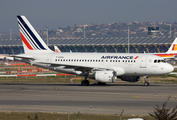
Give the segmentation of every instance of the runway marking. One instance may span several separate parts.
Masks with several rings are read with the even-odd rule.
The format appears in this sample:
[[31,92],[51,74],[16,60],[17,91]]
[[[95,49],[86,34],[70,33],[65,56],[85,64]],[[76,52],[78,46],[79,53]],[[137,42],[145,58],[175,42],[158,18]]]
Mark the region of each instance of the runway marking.
[[55,87],[57,88],[53,88],[52,90],[57,90],[59,88]]

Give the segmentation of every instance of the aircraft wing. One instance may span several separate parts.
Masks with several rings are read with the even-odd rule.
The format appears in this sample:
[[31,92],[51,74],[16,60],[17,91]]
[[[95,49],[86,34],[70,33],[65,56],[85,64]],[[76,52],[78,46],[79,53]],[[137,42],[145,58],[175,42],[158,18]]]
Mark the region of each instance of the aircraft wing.
[[38,64],[46,64],[50,66],[48,67],[55,67],[53,68],[57,67],[64,66],[64,67],[70,69],[68,68],[72,68],[78,71],[93,71],[91,72],[95,71],[110,70],[114,70],[110,68],[111,69],[107,68],[103,68],[91,66],[83,65],[75,65],[61,64],[56,63],[58,64],[51,63],[53,64],[45,62],[41,62]]

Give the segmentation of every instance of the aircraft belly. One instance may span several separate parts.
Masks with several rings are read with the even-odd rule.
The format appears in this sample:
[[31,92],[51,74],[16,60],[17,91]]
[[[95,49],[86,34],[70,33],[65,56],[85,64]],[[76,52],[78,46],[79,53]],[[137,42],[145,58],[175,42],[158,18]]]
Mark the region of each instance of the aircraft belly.
[[124,70],[125,70],[125,74],[132,74],[132,68],[130,67],[125,67]]
[[125,69],[125,74],[132,74],[132,64],[125,63],[124,66],[125,66],[124,71]]

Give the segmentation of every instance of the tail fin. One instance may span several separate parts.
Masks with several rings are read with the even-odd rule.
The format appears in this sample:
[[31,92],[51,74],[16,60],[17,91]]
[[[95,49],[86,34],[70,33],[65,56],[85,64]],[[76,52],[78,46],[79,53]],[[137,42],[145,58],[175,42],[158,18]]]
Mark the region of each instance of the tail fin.
[[171,45],[169,49],[166,53],[177,53],[177,38],[175,38],[175,39]]
[[24,52],[27,53],[39,53],[48,52],[52,52],[44,42],[42,39],[33,27],[26,18],[25,16],[17,16],[17,19],[19,27],[20,32],[23,45],[24,49]]
[[55,52],[60,53],[61,53],[60,49],[56,46],[54,46]]

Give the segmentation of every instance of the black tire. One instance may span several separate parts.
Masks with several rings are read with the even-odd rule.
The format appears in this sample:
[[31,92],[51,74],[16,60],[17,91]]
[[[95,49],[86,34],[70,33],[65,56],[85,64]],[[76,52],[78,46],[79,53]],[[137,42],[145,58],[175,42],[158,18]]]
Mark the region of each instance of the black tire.
[[149,86],[150,85],[149,82],[145,82],[144,85],[145,86]]
[[90,82],[87,80],[82,80],[81,82],[81,86],[89,86]]
[[88,87],[90,83],[87,79],[86,82],[86,83]]

